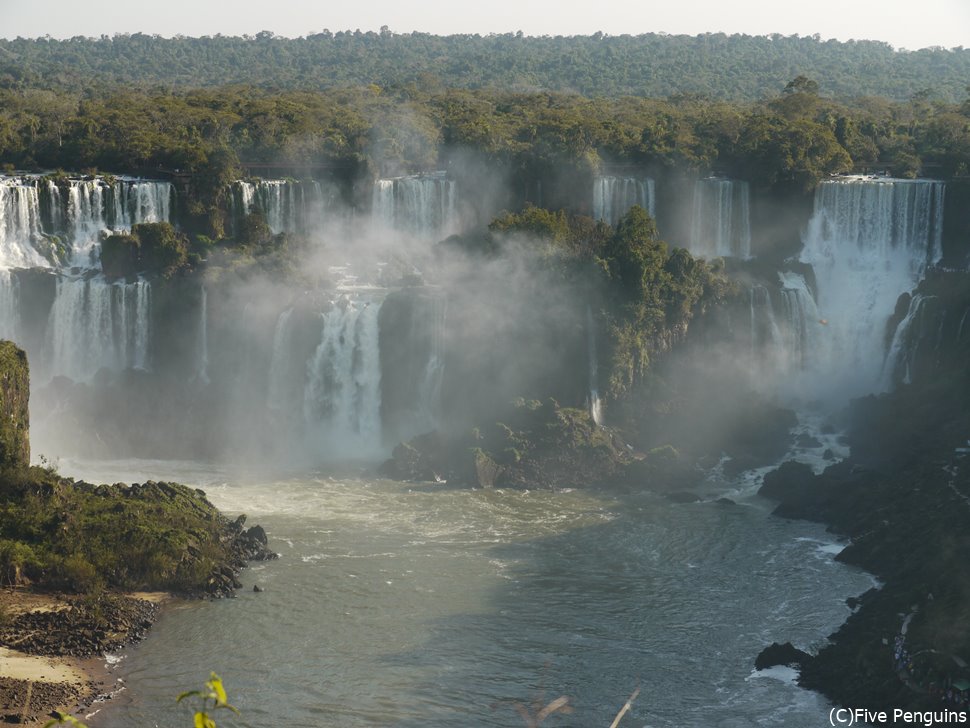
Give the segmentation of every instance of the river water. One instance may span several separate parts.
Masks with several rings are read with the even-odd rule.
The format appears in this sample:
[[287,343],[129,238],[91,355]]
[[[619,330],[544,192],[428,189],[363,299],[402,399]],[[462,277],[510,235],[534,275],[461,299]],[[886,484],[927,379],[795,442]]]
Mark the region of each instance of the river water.
[[[832,560],[840,547],[820,526],[770,516],[771,504],[754,495],[756,473],[737,483],[710,486],[703,503],[675,503],[657,494],[618,495],[600,491],[532,492],[457,489],[372,479],[349,470],[278,478],[236,474],[195,463],[120,461],[108,463],[61,463],[61,470],[92,481],[176,480],[203,487],[217,507],[263,525],[281,558],[243,571],[244,587],[233,600],[178,602],[167,608],[144,642],[111,659],[117,698],[92,709],[91,728],[191,725],[189,708],[175,703],[177,693],[200,687],[211,670],[219,673],[242,717],[223,716],[218,725],[367,727],[524,726],[514,705],[568,696],[574,713],[550,717],[543,726],[606,727],[638,684],[642,692],[621,726],[820,726],[827,720],[828,705],[821,697],[794,686],[790,669],[753,672],[755,655],[769,642],[792,640],[799,648],[816,648],[849,614],[844,600],[874,585],[873,577]],[[735,504],[715,501],[726,492]]]

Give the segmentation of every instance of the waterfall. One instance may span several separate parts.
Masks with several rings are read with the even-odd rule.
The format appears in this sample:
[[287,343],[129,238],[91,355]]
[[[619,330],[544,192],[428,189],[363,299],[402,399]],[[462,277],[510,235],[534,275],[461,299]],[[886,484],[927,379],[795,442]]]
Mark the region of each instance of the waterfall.
[[171,203],[172,185],[166,182],[135,180],[121,180],[108,189],[110,204],[106,208],[106,228],[114,230],[129,229],[135,224],[159,222],[168,222],[171,218]]
[[816,301],[820,318],[827,322],[809,353],[818,371],[827,374],[829,388],[837,385],[850,395],[870,392],[878,386],[883,360],[885,327],[900,294],[915,287],[928,266],[938,261],[942,253],[942,223],[944,186],[941,182],[850,177],[821,183],[816,190],[814,212],[805,235],[801,260],[814,268],[817,290]]
[[593,218],[614,225],[635,205],[639,205],[655,218],[655,203],[654,180],[649,178],[641,178],[603,176],[594,178],[593,197]]
[[[927,327],[927,320],[935,314],[940,314],[938,306],[940,300],[935,296],[927,296],[917,293],[911,298],[907,313],[903,320],[898,324],[884,362],[882,372],[882,388],[888,390],[897,382],[910,383],[920,341]],[[939,315],[939,323],[942,324],[942,316]]]
[[0,269],[0,339],[4,339],[19,342],[20,334],[20,323],[19,280],[10,270]]
[[203,385],[208,385],[210,381],[208,373],[209,360],[208,341],[207,291],[204,285],[201,286],[200,301],[200,315],[197,333],[198,349],[198,364],[197,368],[196,381]]
[[444,296],[434,296],[431,301],[431,333],[428,360],[418,386],[418,399],[417,426],[419,432],[426,432],[437,428],[440,406],[440,393],[444,370],[444,346],[447,300]]
[[37,185],[33,181],[16,178],[0,178],[0,268],[21,267],[48,266],[49,264],[39,252],[35,246],[41,241],[43,232],[41,222],[40,198]]
[[457,229],[457,199],[455,182],[447,178],[444,172],[376,180],[372,194],[372,218],[379,228],[401,231],[424,237],[446,236]]
[[[267,390],[267,408],[288,412],[295,404],[293,395],[294,364],[292,355],[294,346],[294,329],[292,325],[294,308],[290,307],[281,313],[275,325]],[[302,393],[304,387],[303,378],[306,368],[302,365],[296,373],[299,377],[299,392]]]
[[695,255],[708,258],[719,257],[734,257],[746,259],[751,257],[751,242],[749,212],[749,186],[747,182],[717,178],[698,179],[694,187],[689,248]]
[[240,180],[233,183],[230,196],[230,216],[234,225],[238,226],[239,220],[245,215],[257,212],[262,215],[273,234],[288,233],[308,233],[322,222],[334,206],[336,199],[336,190],[317,181],[263,180],[249,182]]
[[47,326],[49,355],[46,359],[47,376],[66,376],[76,381],[88,381],[103,367],[117,371],[129,367],[147,369],[149,364],[151,285],[143,279],[129,284],[110,284],[101,277],[87,279],[59,278]]
[[805,370],[811,363],[809,357],[815,353],[820,343],[822,327],[827,325],[819,315],[814,297],[805,280],[803,275],[788,271],[779,273],[784,314],[781,337],[782,356],[787,368],[796,372]]
[[324,445],[348,444],[368,448],[378,447],[381,439],[380,388],[380,366],[378,332],[379,302],[363,297],[344,295],[331,310],[321,315],[323,322],[321,341],[307,365],[307,377],[303,402],[304,418],[309,425],[320,430],[326,438]]
[[22,267],[51,266],[40,250],[52,250],[53,241],[45,239],[55,237],[67,248],[67,265],[85,268],[97,268],[101,235],[107,231],[130,229],[134,224],[168,221],[171,214],[172,185],[168,182],[121,179],[98,178],[81,180],[55,180],[50,178],[23,177],[19,178],[0,178],[0,267]]
[[589,413],[595,424],[600,427],[603,422],[602,404],[598,392],[598,360],[595,322],[591,308],[587,304],[587,333],[589,380]]

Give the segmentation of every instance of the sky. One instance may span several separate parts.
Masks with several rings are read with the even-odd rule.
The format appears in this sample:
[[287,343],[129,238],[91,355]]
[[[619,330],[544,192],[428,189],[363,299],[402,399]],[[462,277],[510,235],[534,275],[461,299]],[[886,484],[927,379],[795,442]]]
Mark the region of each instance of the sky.
[[709,32],[798,35],[819,34],[822,38],[883,40],[898,48],[913,50],[929,46],[970,47],[970,0],[679,0],[490,0],[483,2],[372,0],[365,2],[336,2],[332,0],[167,0],[163,2],[140,2],[136,0],[43,0],[0,0],[0,38],[51,36],[55,38],[138,32],[163,35],[252,35],[265,29],[290,38],[326,30],[377,30],[385,24],[394,32],[418,31],[438,34],[523,32],[528,35],[587,35],[599,31],[612,35],[657,32],[695,34]]

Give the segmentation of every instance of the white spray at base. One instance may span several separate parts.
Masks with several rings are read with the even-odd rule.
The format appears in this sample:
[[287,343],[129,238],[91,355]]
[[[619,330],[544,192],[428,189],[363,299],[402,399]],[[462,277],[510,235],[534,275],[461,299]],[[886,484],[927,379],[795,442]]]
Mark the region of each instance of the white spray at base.
[[[776,376],[768,378],[788,397],[797,400],[841,401],[890,387],[894,371],[907,362],[912,343],[906,333],[913,320],[924,312],[924,301],[915,296],[907,316],[891,338],[886,328],[900,296],[916,287],[929,266],[941,259],[944,184],[936,181],[859,177],[848,177],[822,182],[816,190],[813,214],[804,235],[800,262],[812,268],[779,272],[779,290],[767,313],[761,297],[751,290],[752,347],[775,368]],[[765,316],[770,316],[774,322],[766,325]],[[894,339],[887,353],[887,338]]]
[[380,302],[365,297],[345,296],[336,301],[331,310],[321,315],[323,321],[321,340],[307,365],[307,378],[304,391],[303,408],[304,418],[312,435],[320,436],[320,445],[329,448],[352,447],[359,450],[380,446],[381,437],[381,378],[378,333],[378,317]]

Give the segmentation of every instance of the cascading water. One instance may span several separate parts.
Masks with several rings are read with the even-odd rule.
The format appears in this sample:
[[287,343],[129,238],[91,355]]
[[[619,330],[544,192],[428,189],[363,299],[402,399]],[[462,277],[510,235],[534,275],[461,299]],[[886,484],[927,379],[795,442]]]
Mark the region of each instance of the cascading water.
[[316,225],[323,221],[333,207],[336,195],[334,190],[318,181],[264,180],[249,182],[240,180],[233,183],[230,196],[230,218],[236,226],[242,216],[256,212],[260,213],[273,233],[307,233]]
[[88,381],[102,367],[117,371],[129,367],[147,369],[149,362],[151,287],[147,281],[141,280],[128,284],[111,284],[100,277],[85,279],[59,278],[56,284],[56,292],[47,327],[49,355],[46,359],[46,376],[65,376],[77,381]]
[[49,267],[52,261],[41,254],[41,250],[56,251],[55,236],[68,253],[61,260],[69,265],[85,268],[97,268],[101,234],[109,230],[130,229],[134,224],[169,221],[171,213],[172,186],[169,182],[119,179],[58,180],[34,177],[0,178],[0,267]]
[[594,179],[593,196],[593,217],[615,226],[620,219],[635,205],[639,205],[647,211],[651,216],[655,216],[655,201],[654,180],[649,178],[602,176]]
[[380,302],[367,297],[347,294],[341,297],[329,311],[321,315],[323,322],[321,341],[307,365],[307,379],[304,393],[303,410],[306,423],[323,434],[321,446],[325,448],[355,447],[359,450],[372,450],[381,447],[381,403],[378,317]]
[[50,265],[35,247],[42,240],[42,233],[40,201],[37,185],[31,181],[18,178],[0,178],[0,268],[45,266]]
[[[291,306],[280,314],[274,332],[267,390],[267,408],[290,413],[295,407],[302,407],[302,394],[305,386],[304,381],[307,369],[304,363],[294,360],[294,335],[293,318],[294,310]],[[298,378],[298,390],[293,381]]]
[[[927,331],[935,330],[939,331],[943,323],[943,314],[938,297],[918,293],[912,296],[906,316],[897,326],[883,365],[882,376],[882,387],[887,390],[898,382],[911,383],[917,353]],[[940,343],[935,340],[934,348]]]
[[401,231],[424,237],[445,236],[455,231],[457,224],[457,199],[455,182],[448,179],[444,172],[437,173],[376,180],[372,196],[372,218],[380,228]]
[[587,304],[587,333],[589,380],[589,413],[595,424],[599,426],[603,424],[602,404],[598,391],[598,360],[595,322],[591,307]]
[[698,179],[694,187],[689,249],[696,255],[708,258],[722,257],[751,258],[751,250],[749,184],[744,181],[715,178]]
[[822,335],[822,327],[827,325],[819,315],[814,297],[805,280],[803,275],[788,271],[779,272],[783,309],[783,331],[779,340],[782,349],[781,354],[786,369],[795,372],[804,371],[810,364],[809,358],[816,350]]
[[440,405],[440,396],[444,370],[444,346],[447,300],[444,296],[435,296],[431,302],[431,328],[430,347],[427,364],[418,387],[418,408],[416,425],[419,432],[426,432],[437,428]]
[[826,378],[826,390],[843,396],[867,393],[878,388],[884,355],[886,325],[900,294],[915,287],[928,266],[938,261],[942,253],[943,182],[850,177],[821,183],[816,191],[814,212],[805,235],[801,260],[814,268],[817,290],[816,301],[823,327],[815,327],[820,337],[806,354],[814,371]]
[[19,280],[8,270],[0,268],[0,339],[19,341],[20,327],[20,321]]

